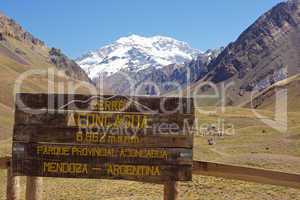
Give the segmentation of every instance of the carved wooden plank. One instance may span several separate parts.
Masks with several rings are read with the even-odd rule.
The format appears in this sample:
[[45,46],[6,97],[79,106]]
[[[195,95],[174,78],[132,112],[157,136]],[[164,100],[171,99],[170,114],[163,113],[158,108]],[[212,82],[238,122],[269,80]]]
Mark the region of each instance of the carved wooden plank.
[[50,126],[18,125],[20,126],[15,126],[13,140],[16,142],[31,142],[58,143],[89,144],[87,145],[94,144],[115,146],[146,147],[153,147],[176,148],[192,148],[193,144],[193,139],[192,135],[189,136],[182,132],[176,132],[173,134],[169,134],[159,135],[153,134],[152,129],[145,129],[145,134],[141,134],[133,132],[127,132],[124,134],[116,134],[102,133],[97,130],[88,131],[84,129],[79,129],[78,127],[54,128]]
[[57,160],[70,160],[73,162],[90,162],[103,163],[108,162],[113,163],[136,164],[142,164],[149,165],[153,164],[164,165],[192,165],[192,149],[174,148],[149,148],[119,147],[112,147],[108,145],[83,145],[43,143],[25,143],[15,142],[13,145],[13,156],[18,159],[18,158],[27,159],[39,159],[43,160],[45,159],[54,161]]
[[194,121],[194,116],[189,114],[190,115],[172,114],[162,114],[140,113],[124,113],[116,112],[112,113],[108,112],[81,112],[59,111],[53,111],[53,112],[45,110],[45,112],[37,114],[29,113],[25,111],[17,110],[15,113],[15,125],[45,125],[55,127],[68,127],[93,128],[98,128],[99,131],[105,132],[117,130],[136,130],[142,132],[147,129],[151,129],[157,132],[179,132],[184,130],[187,131],[192,128]]
[[11,158],[7,156],[8,157],[4,157],[0,158],[0,169],[7,169],[9,167],[9,163],[11,159]]
[[15,164],[13,164],[14,170],[15,175],[37,176],[44,177],[54,177],[77,178],[107,179],[121,179],[141,181],[145,182],[180,181],[186,181],[191,180],[191,166],[189,165],[176,166],[172,165],[147,165],[125,164],[101,163],[97,163],[85,162],[60,161],[32,159],[28,160],[20,159],[14,159]]
[[191,180],[192,155],[193,139],[194,107],[193,100],[188,98],[106,96],[71,95],[61,94],[16,94],[16,100],[15,121],[13,141],[13,170],[16,175],[56,177],[85,178],[101,178],[138,180],[152,182],[174,181],[181,180]]
[[216,163],[200,161],[193,161],[193,174],[197,175],[212,176],[239,180],[255,182],[265,184],[269,184],[282,186],[286,186],[300,189],[300,174],[294,174],[276,171],[262,169],[236,166],[225,164]]
[[42,186],[43,188],[43,179],[39,177],[34,177],[28,176],[26,179],[26,200],[42,200],[43,194],[42,196],[43,192]]
[[25,108],[36,109],[52,109],[56,110],[60,109],[67,110],[95,110],[89,106],[92,105],[96,105],[97,110],[110,111],[137,112],[143,112],[156,111],[159,113],[164,113],[172,111],[179,113],[186,114],[194,114],[194,104],[192,98],[166,97],[140,96],[120,96],[116,95],[114,96],[110,95],[94,96],[90,95],[70,94],[39,94],[21,93],[17,93],[16,96],[16,108],[21,110]]
[[6,199],[9,200],[19,200],[20,198],[21,189],[20,184],[20,177],[15,176],[13,173],[13,169],[10,167],[8,167],[7,170],[7,179],[6,183],[7,184],[6,193]]
[[177,200],[178,198],[178,192],[177,183],[173,181],[168,181],[164,183],[164,200]]

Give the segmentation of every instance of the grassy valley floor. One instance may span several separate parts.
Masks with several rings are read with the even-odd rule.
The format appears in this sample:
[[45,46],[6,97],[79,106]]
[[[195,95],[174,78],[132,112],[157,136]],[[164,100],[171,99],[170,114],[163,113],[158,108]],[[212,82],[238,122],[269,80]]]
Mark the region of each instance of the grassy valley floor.
[[[252,167],[276,170],[293,173],[300,173],[300,112],[289,112],[289,125],[287,133],[281,133],[265,125],[261,120],[254,116],[250,109],[228,107],[224,113],[220,112],[207,114],[201,114],[200,110],[197,111],[198,131],[195,137],[194,152],[194,160],[201,160]],[[96,199],[109,200],[158,200],[163,198],[163,186],[143,183],[124,181],[76,179],[61,179],[45,178],[43,187],[44,199],[71,200],[92,200]],[[220,178],[199,176],[195,175],[192,182],[179,182],[179,199],[182,200],[248,200],[300,200],[300,190],[284,187],[275,186],[232,180],[227,180]],[[206,125],[217,124],[220,120],[223,124],[225,131],[233,127],[234,132],[230,131],[232,135],[218,136],[209,135],[205,130]],[[0,173],[0,199],[5,199],[6,181],[6,172],[2,170]],[[0,143],[0,155],[3,156],[9,154],[11,140],[5,140]],[[267,117],[271,117],[273,112],[261,109],[260,113]],[[24,195],[25,178],[22,178],[22,195]],[[208,138],[213,138],[215,145],[208,145]]]

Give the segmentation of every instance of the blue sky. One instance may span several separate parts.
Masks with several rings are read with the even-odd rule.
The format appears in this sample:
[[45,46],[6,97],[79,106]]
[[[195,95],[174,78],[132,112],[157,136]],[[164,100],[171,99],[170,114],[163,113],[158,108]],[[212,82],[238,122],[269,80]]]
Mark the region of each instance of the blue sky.
[[51,0],[47,1],[41,0],[1,0],[0,5],[0,10],[17,21],[27,30],[47,43],[50,47],[54,46],[61,49],[70,57],[75,58],[90,50],[97,49],[116,40],[120,37],[135,34],[145,36],[160,35],[173,37],[179,40],[186,41],[193,47],[204,51],[208,49],[223,46],[236,39],[238,35],[256,20],[259,16],[283,0],[105,0]]

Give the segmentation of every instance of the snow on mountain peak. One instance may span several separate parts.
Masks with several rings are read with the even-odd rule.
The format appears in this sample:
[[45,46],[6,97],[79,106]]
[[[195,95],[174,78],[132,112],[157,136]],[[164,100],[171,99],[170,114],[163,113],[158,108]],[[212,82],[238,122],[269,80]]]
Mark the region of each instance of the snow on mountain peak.
[[116,42],[122,44],[132,44],[147,45],[151,45],[151,39],[147,38],[137,35],[133,34],[134,35],[131,35],[127,37],[123,37],[119,38]]
[[137,35],[129,35],[131,36],[119,38],[116,42],[103,47],[98,50],[89,53],[77,59],[77,63],[85,70],[92,79],[97,78],[100,74],[111,75],[119,71],[136,72],[149,68],[157,69],[171,64],[182,64],[196,58],[201,52],[198,50],[191,48],[187,43],[179,41],[169,37],[160,36],[144,37]]

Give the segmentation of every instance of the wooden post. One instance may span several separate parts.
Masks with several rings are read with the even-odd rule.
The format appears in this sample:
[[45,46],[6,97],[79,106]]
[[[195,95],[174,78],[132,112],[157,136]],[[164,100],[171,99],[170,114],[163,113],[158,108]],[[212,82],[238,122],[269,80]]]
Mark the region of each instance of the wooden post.
[[42,198],[42,185],[43,181],[41,177],[29,177],[28,175],[27,179],[26,188],[26,200],[41,200]]
[[166,182],[164,185],[164,200],[177,200],[178,191],[177,190],[177,183],[174,181],[169,181],[171,182]]
[[20,198],[20,177],[14,176],[13,177],[12,169],[10,165],[11,164],[8,164],[7,169],[7,192],[6,196],[7,200],[19,200]]

